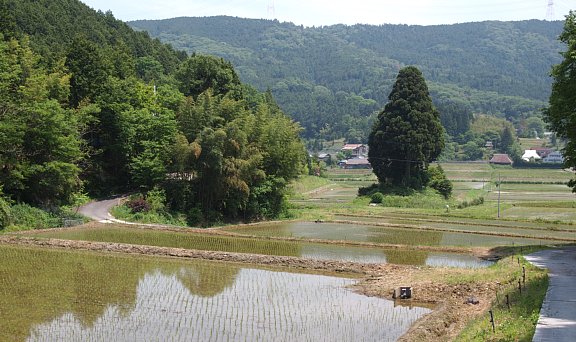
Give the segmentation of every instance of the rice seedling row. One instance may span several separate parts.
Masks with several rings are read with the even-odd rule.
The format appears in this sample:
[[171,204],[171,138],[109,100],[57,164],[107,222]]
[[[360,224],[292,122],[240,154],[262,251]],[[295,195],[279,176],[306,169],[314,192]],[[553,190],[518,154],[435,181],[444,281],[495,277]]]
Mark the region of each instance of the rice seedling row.
[[308,243],[300,241],[287,241],[227,236],[207,235],[122,227],[101,227],[99,228],[78,228],[38,232],[35,236],[49,238],[135,244],[142,245],[228,252],[299,257],[322,260],[330,260],[360,262],[365,263],[391,263],[438,266],[465,267],[485,267],[487,263],[475,257],[465,254],[419,251],[408,250],[312,243]]

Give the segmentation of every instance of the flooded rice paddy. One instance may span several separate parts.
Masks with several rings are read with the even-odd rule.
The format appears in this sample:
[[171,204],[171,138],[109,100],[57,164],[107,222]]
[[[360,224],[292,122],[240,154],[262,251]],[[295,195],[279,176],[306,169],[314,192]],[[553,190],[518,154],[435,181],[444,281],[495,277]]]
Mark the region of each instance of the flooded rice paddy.
[[2,260],[0,264],[0,341],[110,341],[114,340],[201,341],[324,341],[343,340],[366,341],[393,341],[406,332],[412,323],[430,310],[425,308],[397,306],[392,301],[360,295],[346,288],[355,281],[347,278],[315,274],[293,273],[269,269],[250,268],[231,264],[202,261],[183,261],[161,258],[21,247],[0,245]]
[[492,247],[506,245],[538,245],[550,243],[550,240],[545,240],[533,238],[512,237],[456,232],[451,232],[428,230],[395,228],[358,224],[299,222],[282,223],[261,225],[229,229],[237,233],[260,236],[276,236],[295,237],[313,239],[344,240],[388,244],[434,246]]
[[[347,246],[330,244],[310,243],[299,241],[287,241],[212,235],[182,232],[166,231],[136,228],[105,226],[107,227],[65,229],[40,232],[36,236],[61,239],[91,241],[122,243],[191,249],[268,255],[289,256],[313,259],[345,261],[368,263],[389,263],[411,265],[420,265],[475,268],[488,266],[492,263],[467,254],[421,251],[402,249],[387,249],[371,247]],[[329,225],[315,225],[316,228],[329,229]],[[235,232],[244,232],[243,229]]]
[[576,226],[563,226],[541,223],[506,221],[493,221],[471,220],[460,219],[454,220],[444,220],[437,218],[436,219],[428,217],[424,219],[398,216],[394,217],[393,215],[388,217],[378,216],[362,216],[336,215],[333,219],[340,220],[345,220],[361,222],[383,224],[381,223],[402,225],[423,226],[430,228],[442,230],[451,230],[463,232],[478,233],[485,232],[489,234],[515,235],[537,239],[541,238],[548,239],[550,238],[576,241]]

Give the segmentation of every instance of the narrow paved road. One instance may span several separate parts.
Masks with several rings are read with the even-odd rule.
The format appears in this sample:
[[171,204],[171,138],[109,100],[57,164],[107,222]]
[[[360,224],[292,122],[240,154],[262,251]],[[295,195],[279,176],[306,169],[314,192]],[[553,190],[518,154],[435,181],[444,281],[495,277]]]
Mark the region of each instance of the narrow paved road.
[[118,222],[112,216],[109,212],[112,207],[119,204],[119,202],[123,197],[117,197],[111,199],[91,202],[80,207],[79,210],[80,213],[94,220],[101,222]]
[[548,290],[542,306],[533,341],[536,342],[553,342],[576,341],[576,247],[566,247],[561,249],[540,251],[526,256],[526,260],[539,267],[548,269],[550,278]]

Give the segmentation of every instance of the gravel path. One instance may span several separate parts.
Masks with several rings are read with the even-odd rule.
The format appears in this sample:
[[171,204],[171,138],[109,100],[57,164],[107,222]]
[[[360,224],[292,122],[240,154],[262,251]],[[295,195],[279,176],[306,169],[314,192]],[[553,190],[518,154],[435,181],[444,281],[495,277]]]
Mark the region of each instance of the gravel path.
[[568,341],[576,341],[576,246],[552,250],[544,250],[529,255],[525,258],[533,264],[539,267],[548,269],[550,280],[548,290],[541,309],[540,314],[533,340],[534,342],[549,341],[559,342]]

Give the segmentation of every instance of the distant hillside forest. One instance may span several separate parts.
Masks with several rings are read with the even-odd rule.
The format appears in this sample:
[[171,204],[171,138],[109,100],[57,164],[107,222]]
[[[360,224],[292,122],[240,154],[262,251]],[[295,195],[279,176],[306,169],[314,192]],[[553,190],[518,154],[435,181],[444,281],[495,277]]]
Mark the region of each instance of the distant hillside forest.
[[[146,20],[130,22],[131,26],[191,54],[206,54],[219,56],[231,61],[243,82],[253,85],[262,91],[270,88],[282,109],[305,128],[304,136],[308,138],[326,138],[344,137],[351,142],[364,140],[370,129],[374,113],[383,107],[399,69],[406,65],[415,65],[422,71],[428,83],[434,101],[442,113],[481,113],[507,119],[514,124],[520,135],[527,135],[526,120],[532,116],[539,116],[550,94],[551,80],[549,76],[552,65],[559,63],[562,47],[557,38],[562,30],[562,21],[483,22],[436,26],[370,25],[306,27],[269,20],[257,20],[220,16],[201,18],[186,17],[154,21]],[[448,127],[452,121],[452,134],[462,133],[454,123],[463,119],[455,117],[443,117],[443,124]]]

